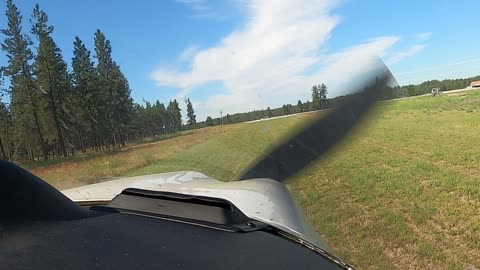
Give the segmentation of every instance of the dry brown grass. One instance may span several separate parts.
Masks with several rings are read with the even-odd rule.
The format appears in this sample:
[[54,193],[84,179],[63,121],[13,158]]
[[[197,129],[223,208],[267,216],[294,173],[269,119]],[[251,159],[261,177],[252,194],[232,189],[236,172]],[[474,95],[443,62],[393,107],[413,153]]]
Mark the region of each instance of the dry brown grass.
[[111,153],[96,157],[91,157],[81,160],[73,160],[51,165],[41,166],[29,169],[34,174],[45,180],[54,186],[59,189],[64,189],[99,182],[114,177],[124,175],[128,172],[148,165],[154,162],[168,157],[178,152],[201,142],[206,138],[203,130],[192,134],[177,137],[163,141],[129,147]]

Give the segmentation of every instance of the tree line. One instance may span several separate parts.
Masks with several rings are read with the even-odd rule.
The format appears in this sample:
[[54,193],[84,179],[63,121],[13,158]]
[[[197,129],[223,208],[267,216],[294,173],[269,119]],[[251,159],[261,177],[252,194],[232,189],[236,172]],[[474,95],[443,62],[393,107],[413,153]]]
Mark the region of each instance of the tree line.
[[[289,104],[285,104],[281,107],[272,109],[269,107],[264,110],[258,110],[230,115],[228,113],[224,118],[224,123],[230,124],[256,120],[264,118],[274,117],[291,114],[331,108],[342,102],[349,95],[344,95],[331,98],[327,98],[328,87],[324,84],[312,86],[312,100],[303,102],[299,99],[296,105]],[[466,78],[438,80],[431,80],[423,82],[419,84],[414,84],[392,87],[386,86],[381,98],[382,100],[386,100],[411,96],[427,94],[431,93],[432,88],[439,88],[443,91],[462,89],[470,85],[471,81],[480,81],[480,76]],[[220,124],[220,118],[213,118],[209,117],[206,122],[198,123],[203,126],[210,126]]]
[[197,128],[219,125],[223,122],[225,124],[232,124],[262,119],[263,118],[267,118],[280,116],[317,110],[330,108],[336,105],[343,97],[330,98],[332,99],[327,98],[328,88],[324,83],[312,86],[311,93],[312,101],[304,101],[298,100],[296,105],[289,104],[285,104],[278,108],[272,108],[268,107],[265,109],[256,110],[248,112],[231,114],[227,114],[223,117],[223,121],[220,117],[214,118],[208,116],[204,122],[197,123]]
[[[127,79],[112,56],[112,45],[101,30],[95,31],[93,54],[78,36],[73,41],[74,48],[70,68],[63,58],[62,53],[52,37],[54,27],[48,23],[48,15],[36,4],[29,21],[31,27],[27,35],[22,28],[22,16],[12,0],[6,0],[6,10],[7,24],[0,31],[4,37],[1,48],[9,60],[1,69],[0,84],[7,78],[10,84],[1,91],[5,96],[0,103],[0,158],[14,161],[37,160],[71,156],[79,152],[100,151],[122,146],[135,141],[183,130],[226,124],[231,124],[334,107],[348,96],[327,97],[328,87],[324,84],[314,85],[311,90],[311,101],[298,100],[296,104],[285,104],[278,108],[267,108],[243,113],[227,114],[221,118],[209,116],[202,122],[197,122],[192,102],[188,98],[184,100],[186,107],[186,123],[182,123],[182,114],[178,100],[174,99],[165,104],[159,101],[147,102],[143,105],[135,103],[131,97],[131,89]],[[397,86],[386,91],[382,99],[389,99],[430,93],[431,89],[438,87],[443,91],[467,87],[471,81],[480,80],[480,76],[476,77],[451,80],[432,80],[415,85]]]
[[[54,27],[48,23],[48,15],[36,3],[29,21],[31,27],[28,35],[22,28],[22,15],[12,0],[6,0],[7,25],[0,30],[4,37],[1,48],[9,61],[1,69],[1,80],[9,78],[9,86],[3,88],[0,106],[0,158],[15,161],[46,159],[54,157],[66,157],[81,152],[103,150],[121,146],[144,137],[176,132],[182,128],[181,110],[177,100],[170,101],[167,106],[157,101],[153,104],[147,103],[143,105],[135,104],[130,95],[131,91],[128,81],[118,64],[112,59],[112,45],[101,30],[94,32],[94,58],[78,36],[73,40],[74,49],[70,69],[63,58],[62,53],[52,37]],[[187,99],[187,125],[193,126],[197,123],[191,102]]]
[[[298,100],[296,104],[284,104],[280,107],[276,108],[272,108],[268,107],[265,109],[254,110],[249,112],[230,114],[223,115],[223,122],[220,117],[214,118],[208,116],[204,122],[198,122],[196,128],[212,126],[223,124],[232,124],[280,116],[299,113],[332,108],[336,106],[350,95],[344,95],[331,98],[327,98],[328,92],[328,87],[323,83],[317,85],[313,85],[311,89],[311,100],[306,100],[302,102],[302,100]],[[382,99],[388,99],[393,98],[391,88],[384,92],[389,94]]]
[[395,94],[395,97],[403,97],[420,95],[427,94],[431,93],[432,88],[440,88],[441,91],[446,91],[451,90],[462,89],[470,85],[472,81],[480,81],[480,76],[474,76],[476,77],[462,78],[456,79],[434,80],[430,80],[423,82],[419,84],[412,84],[401,86],[395,87],[393,90]]

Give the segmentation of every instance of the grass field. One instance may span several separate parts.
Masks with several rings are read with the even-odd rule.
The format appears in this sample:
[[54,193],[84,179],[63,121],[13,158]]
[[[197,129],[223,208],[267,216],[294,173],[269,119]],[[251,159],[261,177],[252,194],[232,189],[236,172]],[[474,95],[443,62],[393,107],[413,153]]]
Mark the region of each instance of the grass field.
[[63,189],[95,183],[124,175],[133,170],[147,166],[159,160],[167,158],[187,148],[204,141],[204,136],[197,132],[193,133],[190,131],[179,134],[180,136],[171,136],[166,140],[135,145],[120,149],[97,153],[83,154],[63,160],[51,160],[35,164],[22,164],[23,167],[45,180],[59,189]]
[[[464,269],[469,266],[480,267],[480,90],[436,98],[426,97],[416,97],[393,101],[381,102],[368,121],[357,128],[323,160],[317,162],[287,183],[288,188],[293,192],[317,230],[330,246],[342,257],[362,269]],[[313,118],[315,113],[260,122],[202,129],[191,134],[147,145],[136,146],[114,153],[72,160],[56,164],[39,166],[30,170],[58,187],[62,188],[100,181],[109,177],[125,175],[129,176],[180,170],[197,170],[221,180],[232,180],[254,159],[276,142]]]

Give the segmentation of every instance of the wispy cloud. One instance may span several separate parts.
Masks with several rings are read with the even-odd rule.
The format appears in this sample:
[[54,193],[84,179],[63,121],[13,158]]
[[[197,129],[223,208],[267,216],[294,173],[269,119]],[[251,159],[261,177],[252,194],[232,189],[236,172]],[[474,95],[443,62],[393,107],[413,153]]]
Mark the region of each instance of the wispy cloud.
[[[332,88],[330,92],[332,96],[336,95],[333,85],[338,84],[352,73],[365,67],[365,63],[375,55],[385,55],[388,49],[398,41],[399,37],[379,37],[332,54],[325,54],[325,45],[333,30],[341,20],[333,11],[341,0],[280,0],[272,1],[251,0],[242,2],[247,15],[246,25],[225,36],[216,46],[201,50],[186,49],[180,58],[185,59],[191,57],[190,70],[184,71],[161,68],[153,72],[150,76],[161,86],[178,87],[181,91],[179,98],[210,82],[219,81],[224,85],[224,93],[207,96],[204,100],[197,100],[202,107],[197,109],[200,119],[209,114],[221,109],[229,113],[256,109],[296,102],[299,98],[303,100],[309,98],[311,85],[324,81]],[[305,70],[318,65],[317,70],[305,76]]]
[[400,72],[395,73],[395,75],[403,84],[418,83],[424,80],[424,78],[436,79],[440,79],[454,78],[476,76],[478,75],[477,67],[479,62],[480,62],[480,58],[472,58],[450,63],[446,63],[438,65],[432,65],[427,68],[413,69],[409,69],[408,71]]
[[178,3],[183,4],[187,6],[194,11],[194,15],[191,17],[198,19],[215,19],[220,20],[225,19],[225,14],[220,13],[216,11],[209,5],[207,1],[203,0],[174,0]]
[[176,2],[187,5],[192,8],[195,9],[203,10],[206,7],[205,2],[204,0],[176,0]]
[[194,57],[197,52],[199,48],[197,45],[192,45],[183,51],[179,57],[179,60],[184,62],[185,61],[189,61]]
[[424,33],[419,33],[417,36],[418,39],[422,41],[425,41],[430,39],[432,33],[430,32],[422,32]]
[[471,58],[469,59],[460,61],[452,63],[440,65],[437,65],[433,67],[425,69],[409,70],[410,71],[396,73],[396,76],[408,76],[408,75],[421,73],[428,72],[438,72],[438,70],[445,70],[451,67],[468,64],[480,62],[480,58]]
[[404,59],[412,56],[425,49],[428,46],[425,44],[418,44],[410,47],[407,50],[398,52],[389,57],[386,61],[387,64],[392,65],[399,62]]
[[363,43],[352,46],[341,51],[330,55],[326,59],[326,64],[317,74],[312,76],[312,81],[321,81],[326,83],[333,88],[331,94],[335,96],[340,94],[344,94],[344,91],[349,89],[342,89],[342,86],[351,82],[351,79],[360,74],[363,74],[369,71],[368,69],[378,69],[377,65],[378,59],[387,55],[388,50],[400,40],[400,36],[381,36]]

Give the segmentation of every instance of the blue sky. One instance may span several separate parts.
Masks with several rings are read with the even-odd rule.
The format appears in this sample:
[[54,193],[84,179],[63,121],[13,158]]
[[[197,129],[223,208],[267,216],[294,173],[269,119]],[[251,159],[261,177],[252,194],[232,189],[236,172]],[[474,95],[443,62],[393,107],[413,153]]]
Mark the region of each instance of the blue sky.
[[[480,54],[477,16],[480,9],[480,0],[453,1],[449,0],[424,1],[336,0],[230,0],[217,1],[197,0],[128,1],[116,0],[90,0],[76,1],[54,0],[16,0],[24,17],[25,31],[29,31],[28,19],[36,2],[46,11],[55,30],[53,35],[69,64],[72,54],[74,37],[78,35],[93,52],[93,33],[99,27],[112,42],[114,58],[120,65],[130,82],[133,98],[138,102],[159,100],[165,102],[173,98],[191,97],[200,121],[208,115],[216,116],[219,110],[230,113],[294,103],[299,99],[308,100],[312,84],[326,82],[330,96],[342,94],[341,83],[368,66],[368,59],[377,54],[385,61],[400,84],[417,83],[425,80],[473,76],[480,74]],[[0,23],[4,28],[6,18],[2,15]],[[4,63],[6,58],[1,55],[0,60]]]

